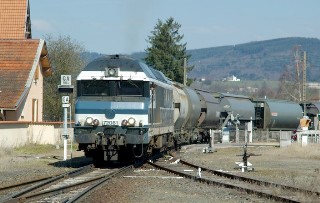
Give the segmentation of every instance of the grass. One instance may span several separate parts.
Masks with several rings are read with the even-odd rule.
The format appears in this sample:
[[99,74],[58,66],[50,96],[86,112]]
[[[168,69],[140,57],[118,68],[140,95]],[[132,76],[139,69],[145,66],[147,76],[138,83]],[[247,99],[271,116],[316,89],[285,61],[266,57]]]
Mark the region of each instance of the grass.
[[1,148],[0,153],[0,158],[3,157],[5,157],[9,155],[12,155],[13,149],[9,148]]
[[56,150],[56,146],[54,145],[46,145],[34,144],[31,144],[20,147],[16,148],[15,147],[13,151],[18,154],[42,154],[49,153]]
[[[10,148],[6,149],[2,148],[0,152],[0,160],[4,163],[8,164],[0,164],[0,171],[7,171],[13,165],[18,166],[17,168],[33,169],[34,168],[46,166],[46,165],[55,163],[55,162],[59,163],[59,161],[52,156],[63,157],[63,146],[56,150],[56,145],[27,144],[27,145],[15,148]],[[61,166],[65,167],[67,162],[61,161]],[[73,145],[73,150],[76,150],[77,148],[76,144]],[[68,162],[68,166],[74,164]],[[14,170],[16,169],[11,169]]]
[[320,145],[318,144],[308,144],[307,146],[303,147],[299,143],[295,143],[288,147],[280,148],[274,152],[278,154],[285,153],[287,153],[289,157],[301,158],[305,158],[312,159],[320,160]]

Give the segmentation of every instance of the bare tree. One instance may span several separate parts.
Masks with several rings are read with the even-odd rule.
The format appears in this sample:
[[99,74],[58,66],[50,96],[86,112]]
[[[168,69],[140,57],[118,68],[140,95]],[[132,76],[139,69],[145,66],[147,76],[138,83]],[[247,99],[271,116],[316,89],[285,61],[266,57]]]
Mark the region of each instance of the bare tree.
[[269,87],[268,86],[265,80],[260,88],[258,88],[258,91],[252,95],[253,97],[262,98],[266,98],[273,99],[277,96],[274,90],[275,89],[273,89]]
[[293,57],[293,63],[287,66],[281,74],[279,80],[278,98],[285,99],[297,102],[301,102],[303,98],[302,97],[302,79],[303,81],[302,75],[303,77],[302,70],[303,72],[302,63],[302,53],[300,49],[300,46],[295,46],[292,53]]
[[58,92],[58,86],[60,83],[61,75],[71,75],[73,86],[75,83],[76,77],[84,66],[86,61],[81,57],[81,53],[84,52],[84,48],[80,44],[73,40],[68,36],[62,36],[54,37],[50,35],[45,36],[49,54],[50,60],[52,66],[53,72],[52,76],[44,79],[44,119],[48,121],[57,121],[62,120],[61,96]]

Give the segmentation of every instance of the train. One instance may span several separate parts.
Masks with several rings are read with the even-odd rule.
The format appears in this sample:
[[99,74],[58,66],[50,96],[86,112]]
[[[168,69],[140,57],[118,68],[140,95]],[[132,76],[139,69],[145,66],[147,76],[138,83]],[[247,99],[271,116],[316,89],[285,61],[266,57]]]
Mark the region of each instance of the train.
[[[172,147],[176,148],[186,143],[207,142],[210,138],[210,130],[221,129],[232,122],[237,122],[240,128],[244,128],[246,122],[252,121],[256,130],[296,130],[304,111],[301,104],[293,102],[263,99],[254,99],[250,97],[217,92],[212,92],[193,88],[171,81],[161,72],[147,65],[143,62],[124,55],[108,55],[99,57],[88,64],[77,77],[77,96],[75,104],[75,116],[74,139],[78,144],[78,150],[82,150],[86,156],[92,157],[96,165],[106,162],[130,162],[156,153],[165,148]],[[319,113],[320,105],[307,104],[308,116],[316,117]]]

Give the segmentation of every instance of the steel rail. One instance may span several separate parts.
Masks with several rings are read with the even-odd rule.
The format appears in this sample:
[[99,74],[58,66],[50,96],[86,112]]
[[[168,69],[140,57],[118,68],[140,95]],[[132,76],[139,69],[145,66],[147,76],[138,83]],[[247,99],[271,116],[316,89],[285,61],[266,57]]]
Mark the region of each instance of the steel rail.
[[[144,164],[148,160],[154,160],[162,156],[168,150],[165,150],[155,155],[150,157],[146,157],[133,165],[126,167],[121,168],[118,173],[117,171],[112,175],[111,173],[109,178],[104,175],[94,180],[89,181],[85,181],[56,189],[49,190],[37,192],[29,195],[24,195],[31,192],[46,185],[59,180],[59,179],[66,178],[70,177],[70,176],[82,171],[89,166],[82,167],[74,171],[65,173],[52,177],[43,178],[43,182],[40,183],[27,188],[19,192],[13,194],[5,198],[0,200],[0,203],[2,203],[26,201],[26,199],[34,198],[48,194],[52,193],[56,193],[59,191],[64,190],[91,182],[101,179],[100,181],[90,187],[71,199],[66,199],[62,202],[73,202],[80,198],[93,189],[98,186],[102,184],[114,175],[121,173],[133,167],[137,168]],[[15,185],[13,185],[3,188],[3,190],[12,188],[17,187],[28,184],[33,184],[31,183],[42,181],[42,179],[37,179],[39,180],[35,180]]]
[[133,165],[129,166],[119,169],[120,170],[112,174],[110,174],[110,176],[104,178],[100,181],[93,185],[89,187],[74,197],[70,199],[67,201],[65,202],[70,203],[76,202],[79,199],[81,198],[90,191],[97,187],[97,186],[101,185],[108,180],[113,177],[117,175],[125,172],[131,169],[132,169]]
[[283,197],[282,197],[256,190],[242,187],[226,183],[218,182],[219,181],[210,180],[203,178],[198,177],[193,175],[188,174],[173,170],[157,164],[149,162],[146,162],[149,164],[155,167],[160,169],[177,175],[183,177],[188,178],[195,181],[204,183],[218,186],[228,188],[246,192],[246,193],[250,194],[254,194],[265,198],[269,198],[278,201],[292,203],[297,203],[301,202]]
[[98,182],[88,188],[84,191],[80,193],[75,197],[70,200],[66,199],[65,202],[73,202],[75,201],[84,195],[91,190],[100,185],[114,176],[118,174],[126,171],[132,168],[132,166],[128,166],[120,169],[119,170],[112,173],[111,174],[103,175],[86,180],[76,183],[65,186],[60,187],[48,190],[43,190],[36,193],[34,193],[14,198],[12,198],[8,201],[6,202],[14,203],[24,201],[31,201],[29,200],[34,199],[51,194],[59,194],[62,192],[66,192],[70,191],[70,189],[93,182],[98,181]]
[[[18,187],[32,184],[38,182],[50,179],[51,178],[53,177],[51,176],[46,177],[37,179],[36,179],[29,181],[23,182],[16,184],[5,186],[0,188],[0,191],[2,191]],[[61,175],[60,173],[59,175]]]
[[257,184],[258,185],[262,185],[266,186],[275,187],[283,189],[290,190],[296,192],[301,192],[307,194],[313,194],[319,196],[320,196],[320,194],[319,192],[307,190],[295,187],[284,185],[279,184],[271,182],[264,181],[236,175],[220,171],[209,169],[205,167],[199,166],[196,165],[180,159],[180,163],[189,166],[193,168],[201,168],[202,171],[206,171],[215,175],[222,176],[220,177],[225,177],[230,179],[243,181]]
[[77,174],[82,173],[91,168],[92,168],[92,164],[90,164],[90,165],[82,167],[73,171],[64,173],[60,175],[47,179],[46,180],[35,185],[29,187],[11,195],[0,201],[1,203],[3,202],[7,202],[15,198],[17,198],[23,195],[39,188],[56,181],[60,179],[70,177]]

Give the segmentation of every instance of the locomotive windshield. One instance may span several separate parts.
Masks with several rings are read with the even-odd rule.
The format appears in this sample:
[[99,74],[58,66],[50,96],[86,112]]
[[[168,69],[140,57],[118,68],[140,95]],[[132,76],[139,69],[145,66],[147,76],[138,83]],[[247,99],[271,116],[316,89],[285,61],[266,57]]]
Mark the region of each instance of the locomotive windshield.
[[78,81],[77,88],[78,86],[78,90],[77,92],[78,96],[131,96],[144,97],[148,96],[149,89],[147,88],[149,87],[148,82],[140,81],[126,80],[128,81],[120,81],[92,80],[80,80],[82,81]]

